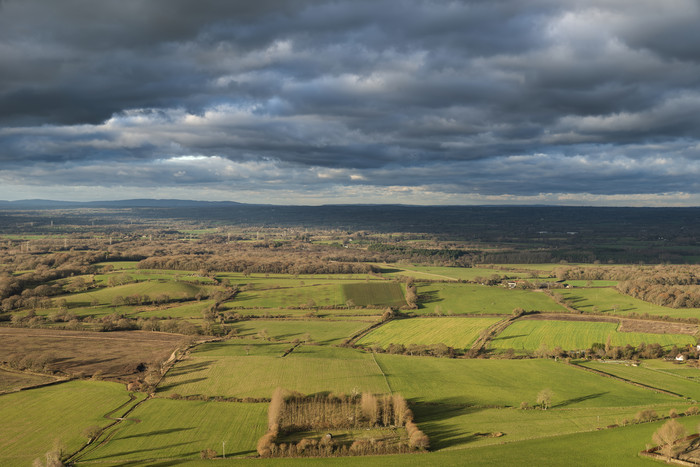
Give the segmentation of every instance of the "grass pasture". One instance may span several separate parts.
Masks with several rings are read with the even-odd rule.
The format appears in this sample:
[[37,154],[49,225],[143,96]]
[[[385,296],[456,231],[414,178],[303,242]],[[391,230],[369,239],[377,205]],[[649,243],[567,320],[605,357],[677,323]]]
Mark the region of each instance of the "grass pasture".
[[390,343],[407,345],[411,344],[428,345],[441,343],[456,348],[468,348],[476,339],[481,331],[499,321],[501,318],[445,318],[418,318],[398,320],[393,320],[375,329],[360,339],[357,343],[363,345],[368,345],[376,344],[385,349]]
[[527,360],[469,359],[455,359],[376,354],[377,361],[386,375],[392,390],[415,402],[437,402],[447,404],[466,404],[478,406],[518,406],[524,401],[534,406],[538,392],[546,388],[553,390],[552,408],[600,407],[620,407],[664,403],[678,403],[678,398],[657,393],[624,383],[606,378],[550,360],[536,359]]
[[212,449],[222,455],[222,443],[226,442],[226,457],[250,455],[255,453],[257,440],[263,435],[267,428],[267,404],[190,401],[179,401],[160,399],[154,399],[146,402],[132,413],[128,418],[139,419],[139,423],[126,421],[117,426],[109,442],[85,453],[79,460],[85,462],[107,463],[124,465],[131,461],[155,461],[161,459],[182,458],[197,459],[203,449]]
[[231,325],[231,328],[236,329],[240,337],[248,337],[255,336],[265,330],[268,336],[277,340],[292,341],[298,339],[302,341],[307,333],[311,341],[329,345],[338,343],[358,331],[371,325],[374,320],[367,322],[360,321],[312,320],[278,320],[251,320],[239,322]]
[[[249,355],[239,356],[216,356],[211,354],[211,349],[201,354],[195,352],[186,360],[179,363],[167,373],[158,391],[160,396],[167,396],[173,393],[184,395],[200,394],[209,396],[246,397],[270,397],[275,388],[280,387],[308,394],[329,391],[339,393],[347,393],[368,391],[379,393],[388,392],[384,377],[370,354],[366,354],[352,349],[345,349],[302,345],[303,355],[297,355],[297,349],[286,357]],[[333,349],[330,355],[324,353],[324,349]]]
[[[521,410],[517,408],[483,408],[445,405],[441,406],[415,404],[413,409],[422,430],[431,438],[431,448],[436,450],[447,449],[475,448],[482,446],[525,441],[534,437],[538,438],[551,437],[569,433],[575,433],[598,430],[614,424],[619,424],[624,420],[633,420],[641,408],[637,407],[554,408],[547,410]],[[681,414],[690,405],[686,402],[678,400],[675,404],[654,405],[654,410],[661,415],[666,415],[672,408]],[[504,433],[503,437],[489,437],[489,433]]]
[[351,301],[358,306],[394,306],[399,307],[406,304],[402,288],[403,286],[397,282],[383,282],[360,282],[345,284],[342,285],[342,289],[346,302]]
[[558,292],[575,308],[584,312],[595,311],[623,316],[632,313],[640,315],[648,314],[654,316],[668,316],[676,318],[686,318],[691,317],[700,318],[700,308],[672,308],[660,306],[622,294],[612,288],[595,288],[593,289],[577,289]]
[[578,363],[582,366],[594,369],[632,381],[638,382],[653,387],[662,389],[699,401],[700,399],[700,370],[687,366],[686,364],[674,365],[681,370],[675,372],[671,369],[659,368],[644,362],[635,367],[622,364],[605,363],[596,361]]
[[290,287],[286,288],[276,288],[261,290],[249,290],[240,292],[233,301],[228,302],[228,306],[234,308],[274,308],[281,309],[289,307],[304,307],[345,305],[344,295],[339,284],[325,284],[323,285]]
[[574,321],[537,320],[516,320],[490,342],[490,348],[497,349],[506,349],[511,348],[521,351],[535,351],[544,343],[550,349],[558,346],[565,350],[581,350],[590,348],[593,343],[605,343],[609,335],[613,346],[624,346],[628,344],[636,346],[643,342],[648,344],[657,343],[667,348],[674,345],[683,346],[687,344],[694,344],[696,339],[689,335],[673,334],[658,334],[631,332],[618,332],[618,323]]
[[138,312],[130,313],[130,316],[135,317],[147,318],[151,317],[166,318],[184,318],[197,319],[202,318],[202,312],[215,303],[213,299],[211,300],[203,300],[181,304],[173,304],[165,306],[146,307],[140,306]]
[[35,458],[43,458],[45,452],[53,449],[55,439],[63,444],[67,452],[76,451],[86,440],[81,433],[89,426],[106,426],[110,421],[103,416],[129,401],[129,397],[123,385],[115,383],[88,381],[72,381],[51,386],[8,394],[0,396],[0,465],[30,465]]
[[382,274],[391,277],[407,276],[413,277],[417,280],[425,279],[432,280],[451,280],[456,281],[463,280],[472,281],[479,277],[489,277],[494,275],[507,276],[513,278],[525,278],[530,277],[534,274],[523,272],[515,272],[494,268],[467,268],[414,265],[410,266],[391,264],[376,264],[381,270]]
[[209,286],[192,284],[188,282],[168,281],[162,281],[149,281],[127,284],[119,286],[103,288],[85,292],[58,297],[58,299],[64,298],[70,307],[85,307],[90,305],[95,301],[101,305],[110,305],[116,296],[127,297],[133,295],[147,295],[152,299],[160,295],[168,295],[171,300],[190,300],[200,293],[206,295],[213,289]]
[[613,287],[617,285],[619,281],[609,280],[568,280],[564,283],[575,288],[588,288],[592,287],[596,288],[603,287]]
[[514,309],[519,307],[529,311],[548,311],[567,312],[565,308],[555,302],[544,293],[527,290],[510,289],[470,284],[430,283],[432,284],[418,284],[417,291],[420,298],[418,313],[434,313],[437,306],[441,314],[511,314]]

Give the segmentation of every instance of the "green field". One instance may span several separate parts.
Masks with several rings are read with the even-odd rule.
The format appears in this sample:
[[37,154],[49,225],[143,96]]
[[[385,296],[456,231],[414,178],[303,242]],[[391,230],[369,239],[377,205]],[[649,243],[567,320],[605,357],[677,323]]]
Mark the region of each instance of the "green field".
[[473,268],[447,267],[434,266],[414,265],[409,266],[393,264],[376,264],[376,266],[382,269],[382,274],[389,277],[407,276],[415,278],[417,280],[423,279],[434,280],[450,280],[454,281],[463,280],[472,281],[479,277],[487,278],[495,275],[506,276],[513,278],[523,278],[532,277],[534,273],[522,272],[517,272],[496,268],[481,268],[477,267]]
[[133,317],[149,318],[149,317],[172,318],[193,318],[197,319],[202,318],[202,312],[210,307],[216,302],[213,300],[199,300],[201,301],[190,302],[183,304],[173,304],[165,306],[149,307],[140,306],[136,308],[140,311],[128,313]]
[[[547,410],[508,408],[478,408],[446,405],[440,406],[418,404],[413,407],[417,420],[425,420],[420,424],[421,428],[431,439],[431,447],[436,450],[446,449],[469,448],[528,440],[534,438],[552,437],[564,434],[597,430],[615,424],[619,424],[624,420],[633,421],[641,407],[610,407],[556,408]],[[676,404],[653,405],[653,409],[660,415],[667,415],[672,408],[681,414],[690,406],[687,402],[679,400]],[[480,435],[498,432],[505,434],[498,438]]]
[[[444,450],[423,455],[414,455],[370,456],[362,458],[362,464],[369,466],[393,467],[437,465],[442,466],[489,466],[500,467],[505,465],[520,466],[566,467],[606,467],[615,466],[626,467],[647,466],[651,467],[661,465],[655,461],[639,457],[638,453],[649,445],[653,434],[666,421],[662,421],[595,431],[563,434],[558,436],[539,437],[512,443],[502,440],[503,444],[488,446],[476,446],[470,449],[460,449]],[[357,466],[357,458],[345,458],[303,459],[273,459],[269,460],[249,459],[232,461],[230,465],[257,466]],[[694,416],[677,419],[690,432],[694,432],[700,417]],[[193,461],[182,465],[189,467],[206,467],[211,462]],[[466,441],[475,437],[470,435],[462,437]]]
[[619,281],[607,280],[568,280],[564,283],[574,288],[595,287],[613,287],[617,285]]
[[544,343],[550,350],[557,346],[565,350],[581,350],[590,348],[593,343],[605,343],[610,335],[612,346],[624,346],[628,344],[636,346],[643,342],[648,344],[657,343],[665,347],[669,347],[674,345],[681,346],[688,344],[695,344],[696,339],[690,335],[670,334],[659,334],[628,332],[617,332],[618,323],[571,321],[539,320],[519,320],[514,322],[496,337],[490,341],[490,348],[497,349],[509,349],[532,351],[536,350]]
[[111,422],[103,416],[129,401],[129,397],[122,384],[88,381],[73,381],[52,386],[8,394],[0,396],[0,465],[30,465],[35,458],[43,458],[44,454],[53,448],[56,439],[65,446],[66,452],[74,452],[87,440],[81,434],[87,428],[94,425],[105,426]]
[[667,316],[681,318],[687,318],[689,317],[700,318],[700,309],[696,308],[690,308],[686,309],[682,308],[675,309],[656,305],[620,293],[616,290],[611,288],[599,288],[597,289],[583,289],[567,290],[560,292],[570,305],[581,311],[588,312],[595,311],[619,315],[628,315],[633,312],[642,315],[647,314],[655,316]]
[[277,288],[262,290],[244,291],[239,293],[234,300],[228,303],[228,307],[255,308],[275,308],[329,306],[338,305],[345,305],[344,295],[340,284],[328,284],[326,285],[298,286],[283,288]]
[[[308,394],[326,391],[349,394],[355,391],[368,391],[382,393],[388,390],[384,377],[370,354],[350,349],[302,345],[286,357],[250,355],[238,356],[215,356],[208,352],[201,354],[195,352],[186,360],[180,363],[168,372],[157,392],[163,397],[176,392],[183,395],[203,394],[209,396],[248,397],[270,397],[276,386]],[[331,349],[332,353],[326,353],[326,349]],[[240,352],[240,346],[235,349]]]
[[343,284],[342,289],[346,302],[351,301],[357,306],[394,306],[398,307],[406,305],[402,287],[398,282],[358,282],[354,283]]
[[224,442],[226,446],[226,456],[231,457],[255,454],[257,440],[263,435],[267,428],[267,404],[190,401],[179,401],[160,399],[154,399],[146,402],[129,415],[129,419],[141,420],[137,423],[128,420],[118,425],[108,443],[87,452],[79,461],[117,463],[122,464],[136,460],[140,461],[179,458],[197,459],[203,449],[213,449],[221,456]]
[[538,392],[546,388],[553,390],[552,408],[596,407],[619,407],[661,403],[678,403],[678,398],[642,389],[625,383],[609,379],[550,360],[538,359],[521,360],[475,359],[451,359],[377,354],[376,358],[387,377],[392,390],[415,402],[437,402],[447,404],[466,404],[480,406],[518,406],[524,401],[534,405]]
[[276,340],[292,341],[297,339],[302,340],[308,334],[310,341],[329,345],[341,342],[356,332],[371,325],[374,320],[368,322],[353,320],[348,321],[324,320],[278,320],[249,320],[235,323],[229,326],[238,331],[238,336],[245,337],[254,337],[267,330],[267,336]]
[[376,344],[385,349],[390,343],[407,345],[412,344],[426,345],[442,343],[455,348],[468,348],[476,339],[481,331],[499,321],[501,318],[446,318],[421,318],[393,320],[375,329],[357,341],[357,344],[370,346]]
[[433,283],[431,284],[418,284],[417,293],[421,297],[419,313],[434,313],[437,307],[441,314],[511,314],[515,308],[522,308],[528,311],[554,311],[567,312],[565,308],[555,302],[544,293],[527,290],[510,289],[470,284],[457,284]]
[[620,364],[606,363],[595,361],[578,363],[582,366],[594,369],[626,379],[669,391],[697,401],[700,400],[700,370],[683,364],[676,365],[668,362],[679,369],[673,369],[659,368],[651,362],[643,362],[637,367]]
[[189,300],[194,299],[197,294],[202,294],[206,295],[213,290],[210,286],[193,284],[188,282],[166,281],[148,281],[98,289],[81,293],[58,297],[58,299],[65,298],[70,307],[85,307],[91,305],[93,300],[102,305],[110,305],[116,296],[126,297],[133,295],[148,295],[152,300],[160,295],[168,295],[171,300]]

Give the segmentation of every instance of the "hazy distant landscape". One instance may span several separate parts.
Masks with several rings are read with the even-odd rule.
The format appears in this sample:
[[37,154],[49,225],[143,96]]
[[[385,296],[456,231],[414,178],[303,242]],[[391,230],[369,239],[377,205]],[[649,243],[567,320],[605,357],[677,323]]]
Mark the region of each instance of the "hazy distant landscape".
[[369,464],[480,465],[529,462],[560,466],[563,453],[584,448],[589,464],[637,465],[649,445],[688,459],[696,454],[693,442],[667,446],[652,435],[675,429],[676,440],[697,430],[700,392],[697,341],[700,306],[694,209],[352,206],[296,207],[198,204],[191,209],[178,202],[137,200],[94,206],[23,205],[1,211],[0,403],[3,421],[0,463],[25,466],[33,462],[79,465],[203,465],[210,462],[287,464],[293,458],[354,465],[360,455]]

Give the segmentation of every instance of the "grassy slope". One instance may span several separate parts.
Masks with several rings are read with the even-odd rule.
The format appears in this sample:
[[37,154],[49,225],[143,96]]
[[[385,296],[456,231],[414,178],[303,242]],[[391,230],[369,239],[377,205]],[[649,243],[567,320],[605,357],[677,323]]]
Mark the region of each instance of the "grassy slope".
[[623,346],[629,344],[636,346],[643,342],[648,344],[657,343],[663,346],[694,344],[696,339],[691,336],[674,334],[659,334],[624,332],[617,332],[618,323],[589,322],[522,320],[512,324],[490,342],[490,348],[501,349],[512,348],[516,350],[535,351],[544,342],[550,349],[559,346],[566,350],[589,349],[593,343],[604,343],[610,335],[613,346]]
[[606,378],[550,360],[535,359],[531,360],[471,360],[400,356],[378,353],[377,359],[386,374],[392,389],[415,401],[478,405],[517,406],[524,400],[533,406],[540,390],[547,388],[553,391],[552,407],[615,407],[672,402],[679,399]]
[[59,297],[58,299],[65,298],[69,305],[73,307],[86,306],[90,305],[93,300],[97,300],[101,304],[111,304],[113,299],[117,296],[125,297],[138,294],[150,296],[152,299],[159,295],[165,294],[169,295],[171,299],[193,299],[199,292],[206,293],[214,288],[210,286],[198,285],[186,282],[166,281],[147,281],[100,289]]
[[297,307],[312,303],[318,306],[345,305],[345,301],[341,286],[337,284],[329,284],[327,285],[321,285],[260,290],[244,291],[238,294],[233,302],[229,302],[229,306],[247,308],[263,307],[264,308],[274,308]]
[[267,404],[182,401],[155,399],[146,402],[131,414],[130,418],[140,419],[140,423],[126,422],[120,425],[108,443],[86,454],[80,461],[89,461],[126,462],[130,460],[136,460],[172,458],[198,458],[203,449],[212,449],[222,454],[222,442],[226,442],[227,456],[246,455],[254,454],[257,441],[267,429]]
[[297,320],[252,320],[240,322],[231,325],[231,328],[238,330],[240,336],[254,336],[262,330],[267,330],[269,336],[276,339],[291,341],[295,339],[302,339],[307,332],[312,341],[330,345],[341,341],[356,332],[371,325],[374,320],[370,318],[369,322],[355,321]]
[[665,369],[657,368],[644,362],[638,367],[627,366],[619,364],[608,364],[600,362],[593,361],[580,364],[586,367],[595,369],[633,381],[670,391],[696,400],[700,400],[700,370],[693,368],[685,368],[681,374]]
[[65,446],[67,451],[71,452],[79,448],[85,440],[81,433],[88,427],[94,425],[105,426],[110,422],[102,416],[129,400],[123,385],[114,383],[85,381],[74,381],[67,383],[0,396],[0,465],[30,465],[33,460],[53,448],[54,440],[59,439]]
[[[599,312],[621,315],[627,315],[634,312],[642,315],[646,313],[656,316],[663,316],[680,317],[684,318],[691,317],[700,318],[700,309],[695,308],[687,309],[677,309],[659,306],[622,294],[611,288],[597,288],[595,289],[580,289],[568,290],[560,292],[565,299],[568,299],[570,304],[576,308],[583,311],[593,311],[593,306],[597,307]],[[615,306],[617,306],[617,312],[613,311]]]
[[433,283],[434,284],[420,284],[418,288],[418,294],[427,298],[417,312],[435,312],[435,306],[439,306],[442,313],[467,314],[473,313],[504,314],[511,314],[514,309],[519,307],[529,311],[533,310],[544,311],[557,311],[566,312],[567,310],[543,293],[526,290],[512,290],[501,287],[490,287],[481,285]]
[[[442,451],[420,455],[374,456],[362,458],[362,464],[369,466],[442,466],[501,466],[505,465],[555,467],[585,466],[616,467],[656,466],[661,465],[654,461],[639,457],[638,453],[650,443],[653,434],[665,421],[661,421],[592,432],[568,434],[500,445]],[[357,458],[329,458],[325,459],[237,460],[221,463],[222,465],[243,466],[349,466],[357,464]],[[700,419],[696,416],[678,419],[692,433]],[[194,461],[183,465],[190,467],[205,467],[208,463],[201,461]]]
[[370,345],[377,344],[385,348],[391,343],[408,345],[409,344],[433,344],[442,343],[457,348],[465,348],[470,346],[476,339],[482,330],[500,320],[499,318],[414,318],[416,319],[393,320],[375,329],[358,341],[358,344]]
[[159,389],[159,393],[163,395],[178,393],[183,395],[202,394],[213,396],[248,397],[270,397],[276,387],[282,387],[304,393],[311,393],[327,391],[342,393],[350,393],[354,390],[361,391],[386,392],[387,388],[383,377],[370,355],[350,349],[333,349],[331,354],[326,353],[323,347],[302,345],[300,349],[295,351],[286,357],[253,355],[236,357],[222,357],[214,356],[209,353],[201,356],[194,352],[189,359],[179,364],[168,373]]

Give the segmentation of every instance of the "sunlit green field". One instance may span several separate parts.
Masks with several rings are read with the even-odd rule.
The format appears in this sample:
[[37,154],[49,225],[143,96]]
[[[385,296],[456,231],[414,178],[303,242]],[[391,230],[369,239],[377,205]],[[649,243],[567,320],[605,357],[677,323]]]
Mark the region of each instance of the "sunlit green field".
[[371,345],[376,344],[385,349],[390,343],[407,345],[412,344],[426,345],[442,343],[455,348],[465,348],[470,346],[476,339],[481,331],[498,322],[501,318],[421,318],[393,320],[375,329],[356,342],[361,345]]
[[617,332],[618,323],[544,320],[518,320],[509,326],[497,336],[490,341],[490,347],[496,349],[505,349],[512,348],[516,350],[535,351],[543,344],[550,349],[558,346],[565,350],[581,350],[590,348],[593,343],[605,343],[609,336],[611,345],[616,346],[623,346],[628,345],[637,346],[641,343],[657,343],[665,347],[676,345],[680,347],[689,344],[695,344],[696,339],[692,336],[676,334],[659,334],[628,332]]
[[566,290],[556,293],[561,293],[564,298],[575,308],[585,312],[595,311],[625,316],[631,313],[635,313],[642,315],[647,314],[657,316],[666,316],[682,318],[692,317],[696,318],[700,318],[700,309],[687,309],[679,308],[677,309],[655,305],[620,293],[616,290],[611,288],[602,288],[598,289],[582,289]]
[[329,354],[322,347],[303,345],[286,357],[250,355],[238,356],[215,356],[208,354],[200,356],[196,352],[188,359],[180,363],[168,372],[159,389],[159,395],[166,396],[173,393],[185,395],[200,394],[211,396],[246,397],[270,397],[275,388],[280,387],[308,394],[326,391],[349,394],[353,392],[371,391],[377,393],[383,393],[389,391],[384,377],[371,356],[352,349],[328,348],[333,351]]
[[224,444],[227,457],[255,454],[255,449],[258,438],[263,435],[267,428],[267,404],[193,401],[180,401],[161,399],[154,399],[146,402],[129,415],[129,419],[139,420],[138,423],[127,420],[113,430],[109,442],[85,453],[79,461],[105,462],[122,464],[132,461],[184,458],[196,459],[200,457],[200,452],[205,449],[213,449],[221,456]]
[[177,300],[194,299],[198,294],[202,294],[206,295],[213,290],[211,286],[199,285],[188,282],[166,281],[148,281],[109,287],[69,295],[62,297],[56,297],[59,299],[64,298],[68,303],[69,307],[89,306],[94,302],[102,305],[111,304],[115,297],[127,297],[133,295],[147,295],[152,299],[160,295],[168,295],[170,299]]
[[405,276],[412,277],[418,280],[422,279],[437,280],[450,280],[454,281],[463,280],[473,280],[479,277],[483,277],[487,278],[494,275],[506,276],[516,278],[520,278],[531,277],[532,273],[520,272],[515,272],[494,268],[470,268],[448,267],[416,265],[409,266],[392,264],[377,264],[383,270],[382,274],[389,277]]
[[105,426],[111,422],[103,416],[130,400],[122,384],[90,381],[73,381],[52,386],[8,394],[0,395],[0,465],[30,465],[35,458],[43,458],[46,452],[53,449],[56,440],[63,445],[66,452],[77,450],[86,440],[81,434],[85,429],[93,425]]
[[369,322],[353,320],[349,321],[323,320],[250,320],[232,324],[231,328],[236,330],[239,336],[263,336],[285,341],[304,340],[308,337],[309,341],[330,345],[339,342],[373,323],[373,318]]
[[434,283],[430,284],[418,284],[417,291],[422,298],[418,312],[427,313],[436,312],[436,308],[442,314],[511,314],[515,308],[522,308],[528,311],[556,311],[567,312],[565,308],[555,302],[544,293],[527,290],[509,289],[502,287],[493,287],[470,284],[455,284]]
[[615,407],[672,402],[677,402],[678,398],[653,392],[610,379],[602,379],[597,375],[550,360],[538,359],[519,360],[477,359],[455,359],[377,354],[377,360],[386,375],[392,390],[414,401],[456,404],[510,406],[517,407],[524,401],[534,405],[538,393],[543,389],[547,388],[553,391],[552,407]]
[[629,380],[662,389],[696,400],[700,400],[700,369],[692,368],[684,364],[674,364],[669,362],[669,365],[674,365],[677,369],[660,368],[651,361],[642,363],[638,367],[621,364],[604,363],[595,361],[578,363],[584,367],[591,368]]
[[337,284],[328,284],[330,285],[300,286],[260,290],[244,291],[239,293],[233,301],[229,302],[229,306],[233,307],[252,308],[275,308],[298,307],[304,306],[309,308],[319,306],[345,305],[344,295],[341,286]]

